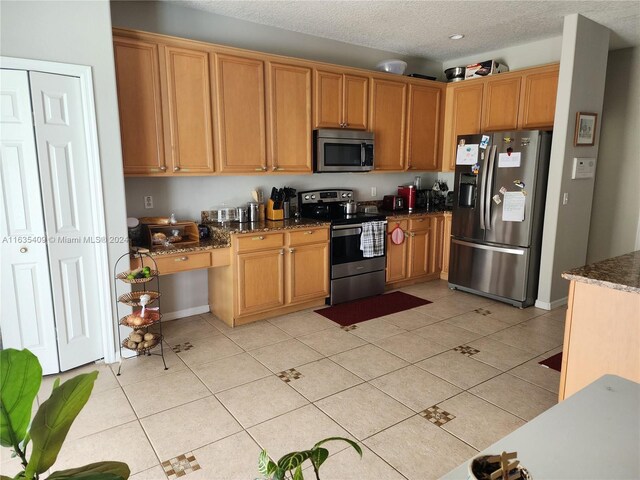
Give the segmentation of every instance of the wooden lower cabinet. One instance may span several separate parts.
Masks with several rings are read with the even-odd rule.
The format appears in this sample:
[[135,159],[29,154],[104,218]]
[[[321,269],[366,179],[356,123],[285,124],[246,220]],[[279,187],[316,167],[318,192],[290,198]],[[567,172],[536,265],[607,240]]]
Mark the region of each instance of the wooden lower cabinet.
[[401,221],[389,221],[387,228],[388,235],[387,240],[386,279],[386,283],[391,283],[405,280],[407,276],[407,265],[408,243],[406,238],[400,245],[392,243],[390,234],[397,228],[401,228],[406,235],[408,224],[406,219]]
[[310,307],[324,304],[324,300],[329,294],[329,252],[328,227],[322,227],[281,232],[237,235],[232,236],[231,265],[209,270],[209,302],[211,311],[229,325],[234,326]]
[[238,314],[245,315],[284,306],[284,286],[282,281],[284,272],[284,250],[281,248],[263,251],[239,254],[236,262],[237,268]]
[[424,281],[438,278],[443,267],[443,253],[445,242],[444,236],[445,226],[445,214],[412,215],[409,220],[395,220],[389,217],[388,234],[399,225],[405,233],[405,241],[399,245],[392,244],[389,238],[387,249],[387,257],[386,280],[387,285],[392,284],[414,283],[418,281]]

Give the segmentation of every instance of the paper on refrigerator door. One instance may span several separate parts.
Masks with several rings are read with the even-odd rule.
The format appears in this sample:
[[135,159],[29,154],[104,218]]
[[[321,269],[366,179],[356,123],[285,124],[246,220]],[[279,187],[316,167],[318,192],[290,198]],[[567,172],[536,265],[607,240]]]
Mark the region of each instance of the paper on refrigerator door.
[[520,222],[524,221],[525,207],[526,196],[520,191],[515,192],[508,192],[504,193],[503,201],[502,220],[512,222]]
[[479,144],[467,144],[465,145],[459,145],[457,148],[456,165],[475,165],[478,160],[478,156]]
[[521,166],[521,152],[512,152],[510,153],[500,153],[498,159],[498,168],[516,168]]

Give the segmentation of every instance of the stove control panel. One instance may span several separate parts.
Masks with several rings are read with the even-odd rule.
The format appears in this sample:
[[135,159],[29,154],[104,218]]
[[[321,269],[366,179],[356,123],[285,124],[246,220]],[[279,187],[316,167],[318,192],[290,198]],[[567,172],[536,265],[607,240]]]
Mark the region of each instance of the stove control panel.
[[299,192],[299,200],[301,204],[331,203],[336,202],[343,202],[351,200],[354,200],[354,195],[352,190],[317,190],[311,191]]

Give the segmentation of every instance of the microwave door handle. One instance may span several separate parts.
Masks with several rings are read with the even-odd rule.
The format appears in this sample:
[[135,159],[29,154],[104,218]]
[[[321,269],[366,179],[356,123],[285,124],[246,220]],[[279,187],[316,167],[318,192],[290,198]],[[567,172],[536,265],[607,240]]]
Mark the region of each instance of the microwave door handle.
[[362,142],[361,145],[361,166],[364,167],[366,162],[366,150],[367,144],[364,142]]

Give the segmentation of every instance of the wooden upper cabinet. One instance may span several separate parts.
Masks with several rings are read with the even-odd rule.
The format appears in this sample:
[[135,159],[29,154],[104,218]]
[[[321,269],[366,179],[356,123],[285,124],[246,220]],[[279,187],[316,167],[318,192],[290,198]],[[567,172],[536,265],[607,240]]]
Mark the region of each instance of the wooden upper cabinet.
[[519,129],[552,128],[554,121],[559,69],[559,65],[552,65],[547,67],[537,69],[529,73],[522,74],[522,91],[520,102]]
[[428,86],[409,84],[407,132],[407,170],[439,170],[439,151],[441,143],[441,113],[442,87],[436,86]]
[[367,126],[368,92],[368,78],[355,75],[343,74],[329,71],[315,70],[315,92],[314,101],[315,107],[314,128],[345,128],[366,130]]
[[481,130],[481,118],[484,84],[483,80],[469,80],[447,85],[445,116],[445,121],[443,145],[443,170],[455,171],[455,163],[457,135],[478,134]]
[[312,156],[311,93],[311,68],[302,66],[268,62],[268,87],[269,121],[268,127],[270,152],[269,161],[272,171],[285,172],[312,173]]
[[213,55],[215,59],[214,73],[216,81],[216,97],[218,145],[218,171],[226,173],[246,173],[267,170],[266,143],[264,62],[256,59],[217,53]]
[[342,123],[343,95],[343,75],[341,74],[317,70],[315,72],[315,92],[314,101],[315,105],[314,128],[340,128]]
[[164,93],[164,103],[167,132],[165,136],[167,157],[170,161],[172,171],[176,174],[205,174],[214,172],[213,136],[211,110],[210,75],[208,53],[204,52],[171,47],[161,47],[164,52],[163,60],[166,82]]
[[344,83],[343,108],[343,120],[345,128],[367,130],[368,91],[368,78],[354,75],[344,75],[343,81]]
[[499,75],[487,78],[484,91],[484,98],[482,110],[482,132],[492,131],[515,130],[518,125],[518,113],[521,85],[521,76],[517,75],[504,78]]
[[166,172],[164,153],[164,145],[158,49],[157,44],[115,36],[114,41],[114,50],[123,158],[124,174],[162,174]]
[[374,77],[371,81],[370,112],[370,126],[375,135],[374,168],[379,171],[395,171],[404,170],[404,157],[405,111],[407,83],[394,81]]

